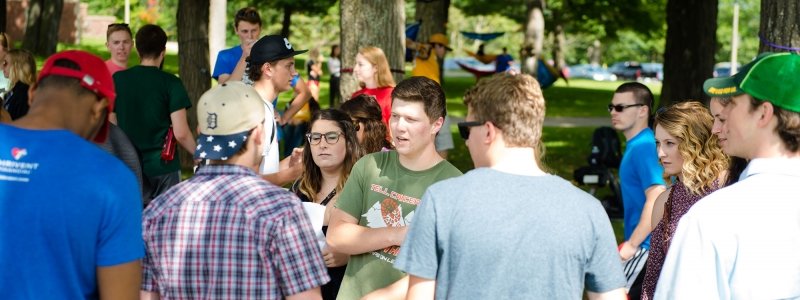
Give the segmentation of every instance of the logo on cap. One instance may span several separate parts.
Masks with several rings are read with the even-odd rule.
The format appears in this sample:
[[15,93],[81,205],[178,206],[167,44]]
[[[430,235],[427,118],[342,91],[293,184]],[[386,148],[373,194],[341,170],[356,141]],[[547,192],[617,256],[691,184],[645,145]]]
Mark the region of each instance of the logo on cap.
[[206,113],[208,114],[207,119],[207,128],[210,129],[216,129],[217,127],[217,118],[218,118],[216,113]]
[[289,50],[293,49],[292,48],[292,45],[287,38],[283,38],[283,39],[285,43],[286,48]]

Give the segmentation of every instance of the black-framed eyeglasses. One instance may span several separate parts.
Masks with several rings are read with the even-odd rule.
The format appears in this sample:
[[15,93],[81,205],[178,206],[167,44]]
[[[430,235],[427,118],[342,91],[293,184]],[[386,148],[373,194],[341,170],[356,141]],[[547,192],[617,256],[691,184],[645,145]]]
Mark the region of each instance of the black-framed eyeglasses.
[[112,23],[108,25],[108,28],[117,27],[129,27],[129,24],[125,23]]
[[643,106],[646,104],[637,104],[625,105],[619,104],[617,105],[609,104],[607,108],[608,110],[608,112],[616,111],[617,112],[621,112],[626,109],[632,107]]
[[331,132],[321,133],[306,133],[306,137],[310,145],[315,145],[320,144],[321,140],[324,138],[327,144],[334,144],[338,142],[339,138],[344,133],[332,131]]
[[469,139],[470,132],[470,128],[472,127],[484,125],[487,121],[469,121],[467,122],[460,122],[457,124],[460,136],[465,140]]

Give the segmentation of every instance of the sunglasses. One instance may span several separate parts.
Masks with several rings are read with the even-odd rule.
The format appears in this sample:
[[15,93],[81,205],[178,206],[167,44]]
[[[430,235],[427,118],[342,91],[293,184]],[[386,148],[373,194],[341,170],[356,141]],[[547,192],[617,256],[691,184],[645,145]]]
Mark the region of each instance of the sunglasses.
[[460,122],[457,124],[460,136],[466,141],[469,137],[470,133],[470,128],[472,127],[484,125],[487,121],[470,121],[468,122]]
[[646,104],[638,104],[624,105],[618,104],[620,105],[615,105],[609,104],[607,108],[609,112],[615,111],[617,112],[621,112],[630,107],[644,106]]
[[306,137],[310,145],[319,145],[324,136],[326,143],[330,144],[334,144],[338,142],[339,138],[344,133],[339,132],[335,132],[331,131],[326,133],[306,133]]

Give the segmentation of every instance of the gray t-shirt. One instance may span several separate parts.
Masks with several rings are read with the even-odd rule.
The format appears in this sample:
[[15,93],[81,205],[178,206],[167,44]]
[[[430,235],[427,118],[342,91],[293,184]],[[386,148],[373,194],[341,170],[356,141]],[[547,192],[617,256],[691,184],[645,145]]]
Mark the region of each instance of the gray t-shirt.
[[459,177],[442,181],[431,186],[424,195],[394,266],[414,276],[436,280],[436,299],[581,299],[584,289],[594,292],[604,292],[624,287],[625,283],[613,231],[607,216],[597,200],[559,177],[550,175],[533,177],[509,174],[486,168],[479,168]]

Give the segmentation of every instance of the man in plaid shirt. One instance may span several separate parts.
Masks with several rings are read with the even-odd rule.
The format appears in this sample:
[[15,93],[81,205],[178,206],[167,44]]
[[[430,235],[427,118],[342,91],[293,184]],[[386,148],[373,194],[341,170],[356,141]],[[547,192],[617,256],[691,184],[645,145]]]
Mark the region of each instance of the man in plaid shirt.
[[262,99],[252,88],[240,82],[227,82],[205,93],[200,99],[197,108],[201,126],[195,158],[209,159],[210,164],[201,168],[193,178],[177,185],[154,200],[143,214],[143,236],[146,246],[142,287],[142,299],[230,299],[321,299],[319,286],[330,280],[320,250],[316,243],[310,222],[297,198],[292,194],[260,178],[256,172],[262,158],[261,153],[265,145],[264,132],[265,117]]

